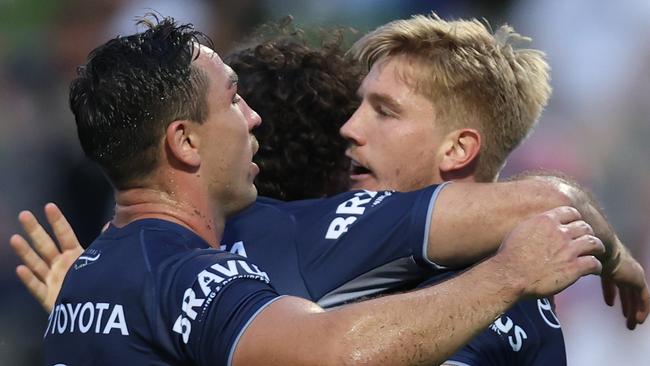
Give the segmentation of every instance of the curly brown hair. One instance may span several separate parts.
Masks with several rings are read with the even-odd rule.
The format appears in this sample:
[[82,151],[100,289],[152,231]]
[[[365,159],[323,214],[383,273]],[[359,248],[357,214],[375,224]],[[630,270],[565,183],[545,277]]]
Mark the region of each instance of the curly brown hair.
[[228,56],[225,61],[239,74],[239,93],[262,117],[263,123],[253,131],[260,143],[260,149],[253,160],[260,166],[260,172],[255,182],[260,195],[286,200],[293,200],[323,197],[342,192],[348,188],[349,161],[344,154],[347,144],[338,132],[343,123],[352,115],[359,103],[356,93],[362,76],[360,68],[355,61],[345,57],[341,45],[341,37],[317,47],[309,47],[300,32],[293,31],[270,39],[259,41]]

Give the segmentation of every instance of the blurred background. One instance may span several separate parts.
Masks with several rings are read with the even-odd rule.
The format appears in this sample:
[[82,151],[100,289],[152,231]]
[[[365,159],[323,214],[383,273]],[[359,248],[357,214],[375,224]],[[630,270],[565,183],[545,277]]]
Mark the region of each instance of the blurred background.
[[[619,235],[648,270],[650,264],[650,127],[650,0],[545,0],[477,1],[301,0],[159,0],[0,0],[0,241],[0,365],[40,365],[40,342],[48,317],[22,286],[13,272],[18,261],[8,245],[8,237],[19,230],[16,217],[20,209],[30,209],[43,219],[42,206],[49,201],[57,202],[67,214],[83,243],[91,242],[112,213],[111,191],[98,169],[84,159],[77,141],[73,118],[67,106],[67,87],[76,70],[91,49],[119,34],[127,35],[136,31],[133,19],[152,9],[183,22],[191,22],[214,39],[217,51],[223,55],[261,23],[291,14],[301,27],[351,26],[361,34],[391,20],[434,10],[443,17],[484,17],[493,27],[505,22],[534,39],[532,46],[546,51],[552,68],[554,94],[534,134],[512,155],[502,177],[528,169],[560,170],[595,192]],[[603,304],[598,277],[585,278],[557,297],[558,311],[564,329],[570,365],[650,365],[650,324],[631,332],[626,329],[619,307],[612,309]]]

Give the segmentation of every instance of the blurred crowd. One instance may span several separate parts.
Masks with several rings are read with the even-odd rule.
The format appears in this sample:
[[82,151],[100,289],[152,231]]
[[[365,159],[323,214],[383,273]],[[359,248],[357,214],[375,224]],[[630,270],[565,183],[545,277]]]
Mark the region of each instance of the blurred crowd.
[[[577,0],[447,1],[331,0],[327,1],[271,0],[157,0],[0,0],[0,241],[0,365],[37,365],[40,359],[40,343],[47,316],[13,275],[17,259],[9,248],[8,237],[19,230],[16,218],[18,211],[29,208],[42,218],[41,207],[48,201],[56,201],[68,216],[83,243],[89,243],[112,214],[111,190],[96,167],[83,158],[67,101],[68,84],[90,50],[114,36],[136,32],[135,17],[152,10],[192,24],[212,37],[218,53],[225,55],[259,25],[292,14],[296,23],[305,28],[340,26],[353,27],[361,34],[387,21],[433,10],[443,17],[484,17],[492,26],[507,22],[522,34],[533,37],[531,46],[546,51],[552,70],[554,94],[535,132],[511,157],[504,176],[530,169],[561,170],[594,192],[623,241],[648,270],[650,261],[650,145],[650,73],[650,2],[646,0]],[[645,364],[650,360],[650,324],[633,332],[626,331],[619,309],[609,309],[602,303],[598,278],[587,278],[557,297],[559,316],[563,323],[570,365]]]

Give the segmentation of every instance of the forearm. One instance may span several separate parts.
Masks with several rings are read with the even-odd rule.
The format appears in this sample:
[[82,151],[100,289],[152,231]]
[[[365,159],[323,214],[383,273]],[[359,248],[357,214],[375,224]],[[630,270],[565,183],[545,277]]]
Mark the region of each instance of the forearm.
[[447,186],[438,196],[430,222],[430,230],[428,236],[428,258],[438,264],[453,268],[461,267],[475,263],[494,253],[510,231],[525,219],[559,206],[571,205],[572,201],[564,192],[560,191],[555,183],[538,180],[523,180],[519,181],[492,183],[455,183]]
[[608,222],[599,210],[592,197],[576,184],[563,178],[549,175],[530,175],[512,181],[495,183],[456,183],[449,186],[439,194],[431,219],[428,246],[429,259],[438,264],[450,267],[462,267],[476,262],[495,252],[507,234],[522,221],[535,215],[559,206],[573,206],[580,212],[584,221],[591,225],[596,236],[602,240],[606,248],[606,253],[602,258],[606,274],[610,267],[614,267],[622,246]]
[[504,267],[489,259],[464,274],[430,288],[412,293],[406,298],[398,296],[380,298],[375,301],[339,310],[331,315],[338,316],[345,312],[352,318],[359,318],[352,328],[348,328],[343,339],[344,344],[356,351],[353,359],[347,360],[352,364],[438,364],[446,359],[491,323],[500,314],[508,309],[521,295],[523,287],[513,283],[513,279],[503,275]]
[[[492,258],[471,269],[462,275],[435,286],[406,294],[390,296],[346,306],[327,312],[320,312],[314,308],[307,308],[308,312],[291,310],[289,323],[285,320],[282,328],[270,317],[265,319],[266,314],[262,313],[254,324],[258,330],[273,327],[273,337],[292,347],[281,347],[269,342],[269,338],[259,332],[258,337],[247,333],[242,342],[242,347],[264,343],[274,358],[265,357],[257,364],[274,365],[328,364],[335,365],[391,365],[436,364],[442,362],[454,352],[492,322],[496,317],[518,300],[523,291],[523,284],[517,283],[518,279],[506,275],[507,267],[497,259]],[[238,365],[254,364],[256,358],[249,354],[236,359]],[[275,312],[285,304],[279,303],[276,309],[268,309]]]

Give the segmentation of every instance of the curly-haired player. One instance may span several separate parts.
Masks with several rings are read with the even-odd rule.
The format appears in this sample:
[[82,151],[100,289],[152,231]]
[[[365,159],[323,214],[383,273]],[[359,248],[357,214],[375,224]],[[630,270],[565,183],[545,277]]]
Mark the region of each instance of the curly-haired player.
[[325,197],[347,190],[349,185],[349,160],[345,155],[347,143],[337,132],[358,106],[356,92],[362,77],[361,69],[356,61],[344,56],[339,36],[324,42],[321,47],[310,47],[298,31],[288,32],[286,28],[281,28],[285,35],[272,37],[268,34],[258,44],[241,49],[224,59],[240,76],[240,92],[267,122],[254,130],[255,136],[262,142],[254,160],[260,167],[260,173],[255,181],[260,195],[285,200]]

